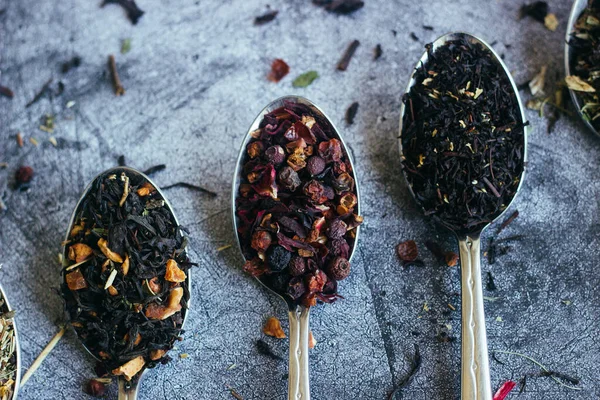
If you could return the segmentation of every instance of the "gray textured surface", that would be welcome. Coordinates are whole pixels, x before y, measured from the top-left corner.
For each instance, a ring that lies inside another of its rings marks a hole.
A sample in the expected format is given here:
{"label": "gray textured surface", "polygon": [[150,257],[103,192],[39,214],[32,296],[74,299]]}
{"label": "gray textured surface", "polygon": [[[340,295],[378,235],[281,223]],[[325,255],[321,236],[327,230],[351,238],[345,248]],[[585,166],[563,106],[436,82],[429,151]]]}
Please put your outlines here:
{"label": "gray textured surface", "polygon": [[[0,1],[0,82],[16,91],[12,101],[0,97],[0,160],[10,164],[0,171],[0,191],[9,210],[0,215],[0,280],[17,311],[25,369],[29,366],[62,321],[61,302],[53,290],[58,284],[59,269],[56,258],[69,216],[84,185],[101,170],[115,165],[117,156],[123,153],[131,166],[143,169],[162,162],[169,168],[153,177],[160,186],[179,181],[198,183],[219,193],[215,201],[180,188],[167,192],[181,222],[191,229],[191,257],[201,265],[194,272],[193,301],[186,338],[174,352],[175,362],[150,372],[143,384],[141,399],[227,399],[229,384],[246,399],[283,399],[287,364],[261,357],[252,349],[265,317],[274,314],[285,320],[285,307],[240,271],[242,260],[234,247],[219,253],[217,247],[233,243],[229,206],[230,184],[239,142],[258,111],[272,99],[292,92],[312,99],[333,117],[355,153],[366,217],[352,276],[340,286],[345,300],[313,310],[311,325],[319,344],[311,354],[312,395],[316,399],[383,399],[408,370],[408,358],[417,342],[423,352],[423,368],[402,398],[411,399],[458,399],[460,341],[439,344],[434,338],[447,323],[460,335],[459,269],[437,266],[422,245],[422,257],[428,267],[402,270],[393,249],[400,240],[414,239],[421,243],[432,237],[455,249],[454,240],[422,221],[400,176],[396,140],[401,92],[424,43],[450,30],[467,30],[496,44],[519,83],[529,78],[543,65],[549,65],[550,77],[562,72],[562,51],[570,1],[550,1],[561,24],[554,34],[539,23],[515,19],[521,1],[436,0],[423,10],[420,2],[373,0],[351,17],[331,15],[305,1],[269,0],[270,5],[281,12],[273,23],[256,28],[251,19],[265,11],[264,1],[138,1],[147,14],[133,27],[118,6],[98,7],[99,1]],[[498,291],[484,293],[502,299],[486,305],[490,349],[519,350],[545,363],[548,367],[581,377],[583,392],[568,391],[548,378],[530,379],[522,399],[591,399],[600,397],[600,341],[599,246],[600,142],[576,119],[562,118],[551,136],[546,133],[546,121],[528,110],[531,123],[529,176],[515,206],[522,214],[504,234],[526,234],[509,255],[483,270],[495,274]],[[92,374],[93,363],[69,332],[21,392],[24,399],[84,398],[79,386]],[[506,366],[491,360],[492,386],[538,369],[521,358],[505,357]],[[30,191],[23,193],[10,190],[13,173],[20,163],[34,166],[37,175]],[[115,53],[127,95],[115,98],[105,68],[108,54]],[[50,76],[65,83],[65,93],[23,107]],[[291,74],[277,85],[264,79],[272,58],[283,57],[291,66]],[[37,129],[41,114],[56,113],[58,149],[48,143],[48,134]],[[350,40],[357,38],[362,42],[347,72],[335,71],[335,65]],[[293,89],[292,78],[312,68],[322,76],[308,89]],[[355,124],[347,128],[342,115],[352,101],[361,102]],[[62,76],[59,65],[77,53],[83,60],[81,67]],[[119,55],[120,39],[132,37],[132,52]],[[385,54],[373,63],[372,48],[380,42]],[[19,150],[13,136],[20,130],[27,140]],[[287,342],[267,340],[283,355]],[[27,141],[32,135],[41,143],[36,148]],[[71,110],[64,107],[70,99],[78,103]],[[412,30],[421,39],[417,43],[408,36]],[[435,26],[434,32],[423,30],[423,24]],[[188,359],[178,359],[177,353],[190,353]],[[422,311],[426,301],[431,311]]]}

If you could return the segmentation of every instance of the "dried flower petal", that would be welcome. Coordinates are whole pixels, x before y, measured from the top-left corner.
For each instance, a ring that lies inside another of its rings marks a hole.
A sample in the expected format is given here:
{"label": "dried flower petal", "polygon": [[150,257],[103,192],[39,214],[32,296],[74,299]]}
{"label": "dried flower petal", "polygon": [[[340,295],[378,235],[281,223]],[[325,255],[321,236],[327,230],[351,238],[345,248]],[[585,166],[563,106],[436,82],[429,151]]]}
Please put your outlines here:
{"label": "dried flower petal", "polygon": [[590,92],[588,93],[596,92],[595,88],[588,83],[583,80],[578,76],[574,75],[570,75],[565,78],[566,83],[570,90],[585,92]]}
{"label": "dried flower petal", "polygon": [[449,267],[453,267],[457,265],[459,258],[458,254],[457,254],[454,252],[450,251],[445,253],[445,259],[446,263]]}
{"label": "dried flower petal", "polygon": [[309,348],[313,350],[317,343],[316,339],[315,339],[312,331],[310,331],[309,334]]}
{"label": "dried flower petal", "polygon": [[504,400],[507,396],[514,388],[517,384],[514,382],[509,380],[502,384],[502,385],[494,395],[493,400]]}

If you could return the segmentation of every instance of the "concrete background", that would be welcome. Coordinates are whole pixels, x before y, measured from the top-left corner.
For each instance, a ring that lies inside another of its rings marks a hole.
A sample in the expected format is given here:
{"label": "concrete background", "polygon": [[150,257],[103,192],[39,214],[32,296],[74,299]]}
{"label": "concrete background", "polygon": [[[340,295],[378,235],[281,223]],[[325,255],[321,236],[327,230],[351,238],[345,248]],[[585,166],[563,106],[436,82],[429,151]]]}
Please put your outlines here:
{"label": "concrete background", "polygon": [[[191,230],[191,258],[200,264],[193,274],[193,303],[184,340],[173,353],[174,362],[147,373],[140,399],[229,399],[228,385],[247,399],[281,399],[285,397],[287,364],[258,355],[252,343],[261,336],[261,325],[267,316],[278,315],[287,329],[286,308],[241,271],[242,259],[235,247],[217,253],[218,247],[234,243],[230,212],[230,183],[240,142],[254,116],[272,99],[287,94],[301,94],[316,102],[331,116],[354,151],[362,193],[365,222],[351,277],[339,287],[345,300],[313,310],[311,324],[318,345],[311,353],[311,391],[314,399],[384,399],[408,371],[415,342],[421,347],[424,365],[402,399],[459,399],[460,340],[440,344],[435,336],[451,327],[450,336],[460,336],[459,269],[439,266],[422,244],[429,238],[457,251],[454,239],[422,220],[400,175],[397,142],[400,99],[410,73],[425,44],[448,31],[465,29],[495,44],[519,83],[528,80],[545,64],[550,82],[563,74],[563,46],[570,1],[549,1],[561,24],[555,33],[533,20],[516,20],[521,1],[433,0],[428,2],[369,0],[363,9],[350,16],[336,16],[305,1],[268,0],[280,15],[266,26],[253,26],[253,18],[266,12],[267,1],[178,1],[138,0],[145,14],[134,27],[119,6],[99,7],[100,1],[0,0],[0,84],[13,88],[15,99],[0,98],[0,161],[9,165],[0,171],[0,193],[8,209],[0,215],[0,280],[17,312],[24,370],[29,366],[63,321],[61,300],[55,292],[60,277],[57,256],[70,214],[84,186],[99,172],[114,165],[122,153],[130,166],[142,169],[164,162],[169,168],[153,177],[160,186],[186,180],[218,192],[216,200],[181,188],[166,192],[181,222]],[[530,378],[521,399],[591,399],[600,397],[600,339],[599,245],[600,141],[576,118],[562,117],[551,136],[546,133],[547,120],[528,110],[531,123],[529,176],[514,206],[522,214],[502,235],[527,235],[492,266],[483,261],[483,270],[493,272],[498,290],[484,295],[501,298],[485,304],[490,349],[517,351],[532,356],[550,368],[581,378],[581,392],[568,390],[548,378]],[[21,399],[84,399],[80,387],[93,373],[93,362],[69,331],[21,392]],[[505,364],[491,360],[492,387],[540,369],[518,356],[498,356]],[[424,268],[403,269],[395,255],[394,245],[409,238],[419,242]],[[12,191],[13,174],[19,165],[31,165],[37,174],[29,192]],[[122,98],[114,96],[106,66],[107,54],[115,54],[126,93]],[[265,79],[273,58],[283,58],[291,67],[291,74],[276,85]],[[349,42],[355,38],[362,42],[345,73],[334,68]],[[65,92],[46,96],[28,109],[25,105],[51,76],[53,93],[61,80]],[[50,135],[37,129],[44,113],[56,114],[56,148],[48,140]],[[321,77],[306,89],[294,89],[290,83],[298,74],[315,69]],[[361,103],[353,126],[345,126],[344,111],[354,101]],[[83,65],[63,75],[60,65],[77,54]],[[287,358],[287,341],[267,338],[277,353]],[[132,38],[132,50],[124,56],[118,52],[123,38]],[[378,61],[372,61],[373,48],[380,42],[384,53]],[[14,135],[21,131],[26,141],[19,149]],[[37,148],[27,141],[31,136],[39,141]]]}

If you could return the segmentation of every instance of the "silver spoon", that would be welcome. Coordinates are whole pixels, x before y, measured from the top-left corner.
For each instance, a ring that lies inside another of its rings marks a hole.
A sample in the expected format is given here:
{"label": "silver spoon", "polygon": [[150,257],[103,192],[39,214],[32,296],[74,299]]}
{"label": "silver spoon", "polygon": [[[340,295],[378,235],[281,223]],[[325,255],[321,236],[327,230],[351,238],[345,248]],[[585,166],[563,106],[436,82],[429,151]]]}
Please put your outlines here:
{"label": "silver spoon", "polygon": [[[260,279],[256,278],[263,286],[286,302],[288,306],[290,348],[289,355],[288,400],[310,400],[309,375],[309,317],[310,309],[303,306],[298,306],[288,298],[274,291],[263,283]],[[250,134],[258,128],[265,115],[283,106],[286,101],[307,105],[315,114],[320,116],[331,124],[336,138],[340,141],[354,172],[355,182],[355,191],[357,198],[357,214],[360,214],[360,204],[359,187],[355,169],[350,152],[339,132],[332,122],[323,111],[308,99],[298,96],[284,96],[269,103],[258,115],[250,127],[242,143],[238,157],[236,169],[233,181],[232,196],[233,227],[235,232],[239,249],[243,255],[238,229],[238,222],[236,214],[236,199],[242,179],[243,167],[243,162],[245,158],[247,144],[252,138]],[[355,239],[349,253],[349,259],[351,262],[358,240],[360,227],[358,226]]]}
{"label": "silver spoon", "polygon": [[[582,13],[587,7],[588,0],[575,0],[572,6],[567,27],[568,27],[565,40],[565,52],[564,56],[565,62],[565,68],[566,76],[571,76],[571,65],[570,61],[573,56],[573,52],[569,42],[571,40],[571,36],[574,32],[577,21]],[[576,91],[569,89],[570,95],[578,114],[591,131],[600,136],[600,134],[588,119],[584,118],[582,111],[581,112],[582,106]]]}
{"label": "silver spoon", "polygon": [[[175,222],[179,227],[179,223],[171,206],[164,194],[156,184],[147,176],[138,170],[128,167],[115,167],[107,170],[96,176],[84,190],[77,204],[71,217],[65,237],[64,243],[68,242],[70,237],[70,233],[77,220],[78,215],[83,202],[97,180],[111,174],[117,174],[117,177],[121,172],[125,172],[129,178],[142,179],[148,182],[153,186],[164,201],[164,205],[173,216]],[[140,384],[148,369],[144,368],[139,374],[137,381],[128,381],[122,376],[118,376],[118,400],[137,400],[139,391]],[[183,320],[182,325],[182,329],[185,324],[190,304],[190,298],[186,299],[187,308],[182,308],[181,312]],[[187,288],[187,292],[191,294],[191,272],[188,268],[186,281],[183,283]],[[68,260],[68,245],[63,246],[63,259]],[[101,361],[88,348],[81,342],[83,346],[97,361]],[[65,268],[61,272],[61,282],[64,282]]]}
{"label": "silver spoon", "polygon": [[[13,393],[11,399],[16,400],[17,399],[20,386],[21,376],[21,361],[19,340],[18,335],[16,323],[15,319],[13,318],[14,341],[15,347],[15,360],[16,358],[15,366],[16,368],[15,373]],[[4,300],[4,306],[0,310],[0,314],[4,309],[6,312],[13,311],[10,305],[7,296],[0,284],[0,298]]]}
{"label": "silver spoon", "polygon": [[[481,231],[506,213],[506,209],[491,222],[476,231],[464,233],[460,232],[454,232],[459,242],[461,266],[462,312],[461,400],[492,400],[484,309],[481,274],[480,257],[481,246],[480,241]],[[449,41],[465,38],[473,43],[478,43],[490,51],[507,76],[518,101],[521,121],[526,122],[524,111],[516,85],[508,69],[496,52],[485,41],[466,33],[457,32],[444,35],[433,42],[433,51]],[[527,127],[524,131],[524,170],[527,163]],[[402,127],[404,115],[407,110],[403,102],[400,111],[400,138],[402,135]],[[415,67],[415,71],[422,65],[427,62],[428,56],[426,51]],[[414,71],[410,78],[406,93],[416,84]],[[411,194],[415,196],[404,169],[404,175]],[[524,175],[523,171],[517,192],[522,186]],[[403,156],[402,140],[400,140],[400,152]]]}

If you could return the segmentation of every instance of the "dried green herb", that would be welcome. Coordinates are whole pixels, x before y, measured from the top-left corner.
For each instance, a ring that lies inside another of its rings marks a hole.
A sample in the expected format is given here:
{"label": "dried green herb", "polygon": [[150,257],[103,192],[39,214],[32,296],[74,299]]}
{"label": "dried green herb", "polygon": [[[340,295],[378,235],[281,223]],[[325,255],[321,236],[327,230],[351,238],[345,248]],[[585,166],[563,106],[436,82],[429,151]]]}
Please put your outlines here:
{"label": "dried green herb", "polygon": [[127,54],[131,49],[131,38],[127,38],[122,40],[120,52],[122,53],[120,54]]}
{"label": "dried green herb", "polygon": [[309,71],[300,75],[294,79],[293,83],[292,81],[292,86],[298,88],[303,88],[308,86],[312,84],[314,80],[318,78],[319,76],[318,72],[313,70],[314,71]]}

